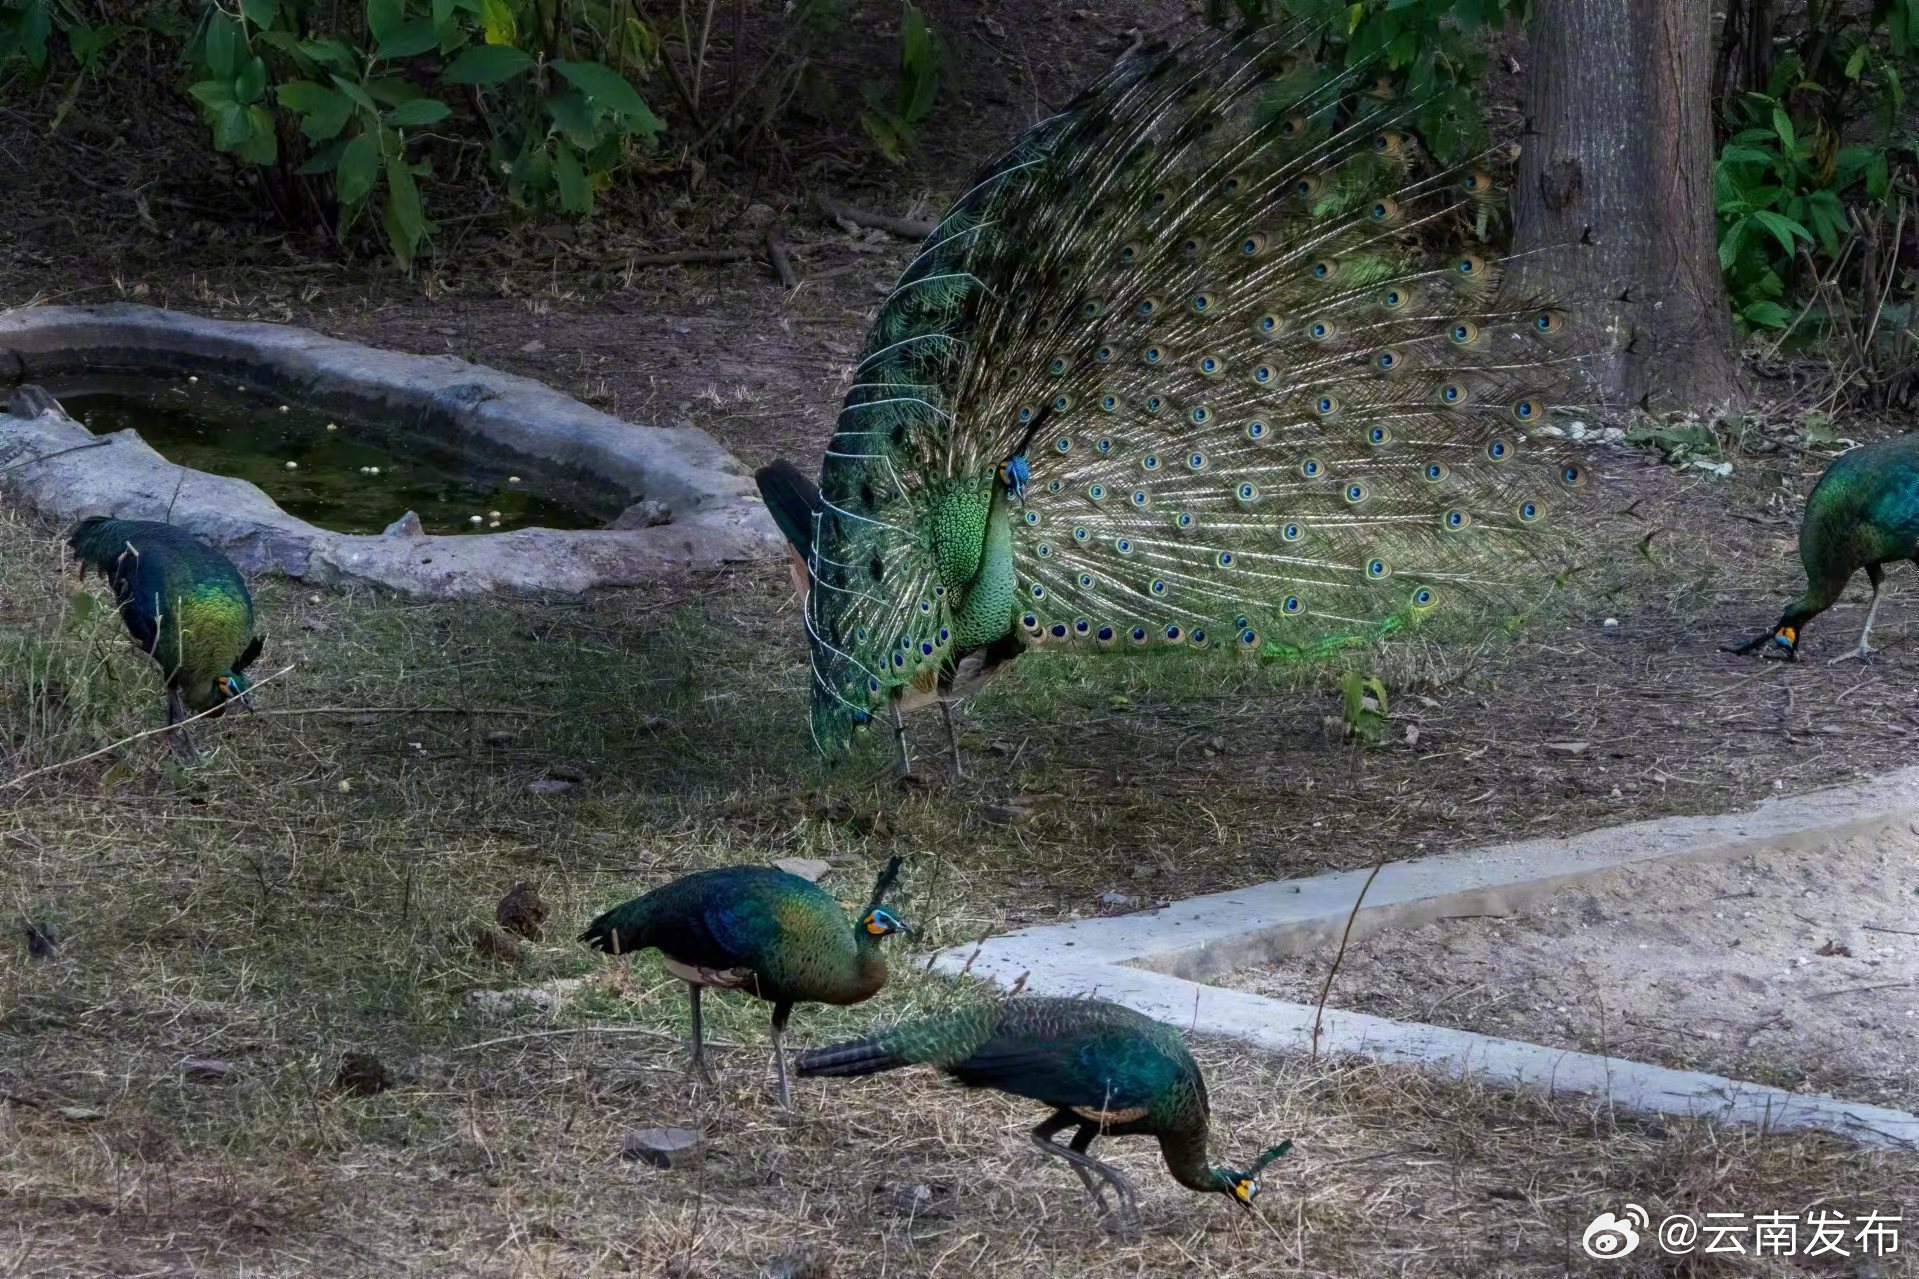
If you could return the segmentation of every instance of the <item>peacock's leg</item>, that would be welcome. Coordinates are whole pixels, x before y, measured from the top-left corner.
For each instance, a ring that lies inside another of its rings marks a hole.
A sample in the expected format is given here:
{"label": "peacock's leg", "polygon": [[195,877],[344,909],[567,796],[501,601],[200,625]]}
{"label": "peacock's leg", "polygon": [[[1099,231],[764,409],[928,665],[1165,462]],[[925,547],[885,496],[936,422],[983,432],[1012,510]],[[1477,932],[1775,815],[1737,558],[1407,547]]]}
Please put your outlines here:
{"label": "peacock's leg", "polygon": [[716,1085],[716,1081],[706,1062],[704,1053],[701,1002],[702,987],[689,981],[691,1050],[691,1066],[708,1086]]}
{"label": "peacock's leg", "polygon": [[1069,1112],[1061,1111],[1035,1127],[1031,1134],[1032,1139],[1044,1152],[1067,1160],[1095,1203],[1098,1214],[1103,1218],[1109,1211],[1099,1185],[1086,1165],[1098,1162],[1085,1154],[1085,1144],[1089,1141],[1084,1124],[1074,1141],[1072,1150],[1059,1146],[1052,1138],[1059,1131],[1081,1121]]}
{"label": "peacock's leg", "polygon": [[[1131,1234],[1138,1231],[1138,1214],[1135,1190],[1130,1180],[1116,1168],[1087,1154],[1097,1172],[1112,1186],[1122,1205],[1121,1220],[1123,1229]],[[1083,1123],[1071,1146],[1072,1149],[1085,1155],[1092,1141],[1100,1132],[1096,1124]]]}
{"label": "peacock's leg", "polygon": [[1848,660],[1864,660],[1877,651],[1870,646],[1868,642],[1877,612],[1883,598],[1881,588],[1884,578],[1883,568],[1877,564],[1868,564],[1865,569],[1872,587],[1872,598],[1862,632],[1854,650],[1830,660],[1827,665],[1835,665]]}
{"label": "peacock's leg", "polygon": [[790,1089],[783,1049],[783,1033],[793,1006],[790,1001],[775,1004],[772,1016],[771,1031],[774,1062],[777,1072],[779,1102],[783,1108],[791,1109]]}
{"label": "peacock's leg", "polygon": [[960,750],[952,717],[950,701],[943,698],[938,701],[949,744],[951,774],[956,779],[964,777]]}
{"label": "peacock's leg", "polygon": [[891,712],[896,740],[897,769],[899,777],[904,778],[911,775],[911,762],[907,744],[906,733],[898,699],[896,696],[891,703]]}
{"label": "peacock's leg", "polygon": [[168,716],[167,720],[169,745],[176,756],[186,763],[198,763],[201,757],[183,723],[188,717],[182,694],[177,688],[169,688],[167,695]]}

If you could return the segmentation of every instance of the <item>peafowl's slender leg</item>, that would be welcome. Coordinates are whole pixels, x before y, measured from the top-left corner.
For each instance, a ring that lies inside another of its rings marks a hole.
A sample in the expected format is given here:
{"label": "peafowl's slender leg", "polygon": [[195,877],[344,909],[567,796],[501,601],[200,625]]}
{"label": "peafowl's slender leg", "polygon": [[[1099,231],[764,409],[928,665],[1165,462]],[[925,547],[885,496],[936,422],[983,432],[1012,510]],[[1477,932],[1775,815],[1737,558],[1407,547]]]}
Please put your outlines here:
{"label": "peafowl's slender leg", "polygon": [[691,1065],[701,1080],[709,1086],[716,1086],[716,1081],[705,1060],[704,1051],[701,1002],[702,987],[689,981],[691,1050]]}
{"label": "peafowl's slender leg", "polygon": [[187,713],[182,694],[177,688],[169,688],[167,695],[169,737],[169,744],[174,754],[184,763],[197,764],[202,759],[184,725]]}
{"label": "peafowl's slender leg", "polygon": [[950,701],[941,698],[939,705],[949,743],[951,775],[956,779],[964,777],[960,750],[952,717]]}
{"label": "peafowl's slender leg", "polygon": [[[1120,1225],[1123,1233],[1134,1233],[1137,1228],[1137,1212],[1135,1192],[1129,1180],[1116,1169],[1087,1153],[1087,1149],[1099,1130],[1069,1112],[1062,1110],[1032,1130],[1032,1139],[1043,1151],[1066,1161],[1072,1166],[1093,1198],[1102,1217],[1108,1212],[1105,1200],[1093,1180],[1094,1174],[1106,1181],[1121,1200]],[[1080,1129],[1070,1147],[1064,1147],[1052,1140],[1054,1134],[1073,1124],[1080,1124]]]}
{"label": "peafowl's slender leg", "polygon": [[783,1033],[793,1007],[792,1002],[782,1002],[775,1005],[772,1016],[771,1031],[774,1062],[777,1072],[779,1102],[783,1108],[791,1109],[790,1091],[783,1047]]}
{"label": "peafowl's slender leg", "polygon": [[911,776],[911,762],[907,744],[906,733],[898,699],[891,701],[891,712],[896,738],[897,770],[900,778]]}
{"label": "peafowl's slender leg", "polygon": [[1864,660],[1877,651],[1870,646],[1868,642],[1877,612],[1883,598],[1881,588],[1885,573],[1878,564],[1866,565],[1866,571],[1872,587],[1872,597],[1867,617],[1858,642],[1854,650],[1830,660],[1828,666],[1851,660]]}

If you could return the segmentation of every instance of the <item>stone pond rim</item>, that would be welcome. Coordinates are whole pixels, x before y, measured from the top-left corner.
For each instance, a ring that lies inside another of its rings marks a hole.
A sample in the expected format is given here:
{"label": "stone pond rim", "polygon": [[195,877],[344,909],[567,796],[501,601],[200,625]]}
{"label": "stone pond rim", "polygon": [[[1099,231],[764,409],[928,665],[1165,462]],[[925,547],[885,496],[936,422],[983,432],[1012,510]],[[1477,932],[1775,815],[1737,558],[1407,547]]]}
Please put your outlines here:
{"label": "stone pond rim", "polygon": [[102,437],[110,443],[48,458],[96,439],[83,425],[52,411],[31,418],[0,413],[0,494],[45,517],[64,522],[101,512],[142,519],[170,518],[225,550],[249,573],[276,572],[317,584],[371,583],[419,598],[449,598],[505,591],[568,594],[656,579],[677,570],[778,557],[782,544],[746,467],[703,430],[638,426],[600,412],[539,382],[446,356],[419,356],[364,346],[287,325],[216,320],[142,305],[117,304],[93,307],[43,306],[0,312],[0,390],[83,371],[114,370],[159,377],[192,375],[243,378],[312,408],[364,421],[399,420],[558,484],[609,517],[651,502],[671,512],[666,524],[588,531],[534,529],[452,536],[354,535],[323,530],[289,515],[251,482],[175,466],[127,430]]}

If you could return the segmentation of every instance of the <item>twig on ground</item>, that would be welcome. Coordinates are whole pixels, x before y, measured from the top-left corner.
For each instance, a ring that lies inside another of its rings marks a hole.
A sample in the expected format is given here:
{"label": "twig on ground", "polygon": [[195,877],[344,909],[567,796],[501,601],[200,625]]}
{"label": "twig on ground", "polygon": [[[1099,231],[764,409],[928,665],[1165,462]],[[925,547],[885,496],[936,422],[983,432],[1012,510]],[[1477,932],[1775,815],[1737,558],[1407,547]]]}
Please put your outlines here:
{"label": "twig on ground", "polygon": [[859,208],[815,192],[813,199],[820,211],[830,219],[848,222],[858,226],[881,230],[911,240],[923,240],[932,234],[935,223],[895,217]]}

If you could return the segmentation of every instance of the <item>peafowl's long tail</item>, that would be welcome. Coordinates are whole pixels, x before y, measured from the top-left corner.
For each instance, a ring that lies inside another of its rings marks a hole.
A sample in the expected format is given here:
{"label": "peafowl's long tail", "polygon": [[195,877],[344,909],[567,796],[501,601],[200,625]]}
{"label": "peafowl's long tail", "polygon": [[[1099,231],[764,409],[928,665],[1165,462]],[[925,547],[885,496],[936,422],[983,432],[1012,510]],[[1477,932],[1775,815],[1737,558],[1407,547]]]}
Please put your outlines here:
{"label": "peafowl's long tail", "polygon": [[901,1054],[898,1044],[888,1035],[809,1050],[799,1055],[796,1062],[797,1073],[802,1077],[856,1077],[885,1072],[917,1064],[913,1058]]}
{"label": "peafowl's long tail", "polygon": [[814,518],[821,505],[818,487],[790,463],[782,459],[756,470],[755,478],[765,504],[781,531],[798,554],[804,558],[811,554],[814,530]]}
{"label": "peafowl's long tail", "polygon": [[651,931],[653,920],[652,904],[649,895],[637,898],[610,909],[592,920],[578,939],[597,950],[614,955],[626,954],[652,946]]}

